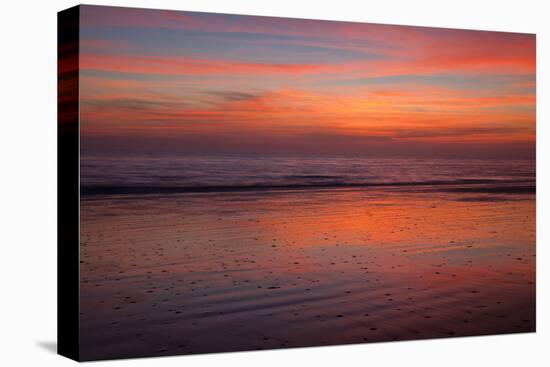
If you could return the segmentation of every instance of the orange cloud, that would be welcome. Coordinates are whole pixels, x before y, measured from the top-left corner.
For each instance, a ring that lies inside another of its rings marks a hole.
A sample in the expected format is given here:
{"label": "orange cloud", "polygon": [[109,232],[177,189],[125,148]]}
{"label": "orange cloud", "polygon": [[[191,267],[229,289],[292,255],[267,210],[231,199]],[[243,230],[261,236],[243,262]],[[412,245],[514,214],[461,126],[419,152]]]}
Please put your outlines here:
{"label": "orange cloud", "polygon": [[123,56],[88,54],[82,54],[80,61],[80,69],[86,69],[116,72],[168,75],[202,75],[225,74],[256,74],[261,75],[265,73],[282,74],[296,74],[318,72],[324,67],[323,65],[305,64],[259,63],[235,62],[231,61],[200,59],[196,59],[188,57],[167,57],[145,56]]}
{"label": "orange cloud", "polygon": [[[228,134],[266,138],[276,136],[291,140],[297,137],[321,133],[345,140],[355,136],[371,143],[379,138],[394,142],[467,143],[534,142],[535,116],[535,97],[536,39],[534,35],[354,23],[172,12],[112,8],[108,11],[94,8],[85,8],[82,25],[86,30],[101,27],[128,28],[122,34],[116,33],[109,39],[83,38],[81,44],[80,66],[82,131],[86,134],[156,135],[173,136]],[[156,28],[208,32],[208,38],[221,31],[234,42],[242,41],[244,46],[272,47],[277,60],[261,63],[251,52],[231,53],[231,49],[213,47],[205,52],[202,47],[187,54],[192,43],[174,53],[194,56],[172,56],[170,46],[146,51],[135,36],[121,42],[121,34],[128,35],[137,26],[141,28]],[[479,75],[481,82],[460,83],[460,76],[474,80]],[[71,65],[60,63],[60,71],[70,71]],[[305,51],[294,57],[293,53],[300,45]],[[335,49],[342,50],[346,57],[335,56]],[[194,78],[176,78],[171,76],[190,76]]]}

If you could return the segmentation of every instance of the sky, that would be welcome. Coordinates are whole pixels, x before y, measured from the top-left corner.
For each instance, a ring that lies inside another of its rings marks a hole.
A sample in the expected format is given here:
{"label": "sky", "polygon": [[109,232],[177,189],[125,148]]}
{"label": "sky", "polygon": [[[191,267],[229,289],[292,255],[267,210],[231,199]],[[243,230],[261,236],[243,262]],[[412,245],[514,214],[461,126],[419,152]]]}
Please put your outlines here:
{"label": "sky", "polygon": [[79,59],[81,146],[84,154],[121,154],[294,155],[372,157],[499,158],[535,158],[535,35],[510,33],[265,17],[107,7],[81,6]]}

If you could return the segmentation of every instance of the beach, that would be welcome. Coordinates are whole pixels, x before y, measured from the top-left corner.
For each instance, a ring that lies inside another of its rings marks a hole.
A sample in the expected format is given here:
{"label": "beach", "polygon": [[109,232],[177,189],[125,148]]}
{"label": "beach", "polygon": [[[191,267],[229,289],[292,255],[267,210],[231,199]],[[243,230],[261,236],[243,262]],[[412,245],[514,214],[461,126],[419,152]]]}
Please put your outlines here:
{"label": "beach", "polygon": [[[65,78],[75,79],[74,144],[72,170],[79,170],[79,359],[93,360],[256,350],[534,332],[536,327],[536,42],[534,34],[188,12],[81,6],[74,54],[60,62],[60,108],[65,106]],[[73,228],[60,221],[60,234],[73,234]],[[64,74],[73,57],[78,60],[74,73]],[[71,195],[60,190],[60,203]]]}
{"label": "beach", "polygon": [[302,189],[228,190],[201,192],[161,192],[90,195],[81,197],[81,324],[81,356],[83,360],[237,351],[524,332],[535,332],[535,187],[506,183],[497,187],[480,182],[476,184],[316,188]]}

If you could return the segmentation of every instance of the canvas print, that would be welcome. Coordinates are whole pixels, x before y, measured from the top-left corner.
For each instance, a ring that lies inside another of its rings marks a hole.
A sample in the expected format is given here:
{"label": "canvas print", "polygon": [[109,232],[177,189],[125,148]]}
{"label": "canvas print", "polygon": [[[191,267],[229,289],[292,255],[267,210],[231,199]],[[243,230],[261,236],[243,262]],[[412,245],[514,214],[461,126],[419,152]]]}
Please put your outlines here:
{"label": "canvas print", "polygon": [[60,201],[60,350],[75,359],[90,360],[240,351],[531,332],[535,332],[535,65],[535,35],[513,33],[95,6],[80,6],[60,13],[59,60]]}

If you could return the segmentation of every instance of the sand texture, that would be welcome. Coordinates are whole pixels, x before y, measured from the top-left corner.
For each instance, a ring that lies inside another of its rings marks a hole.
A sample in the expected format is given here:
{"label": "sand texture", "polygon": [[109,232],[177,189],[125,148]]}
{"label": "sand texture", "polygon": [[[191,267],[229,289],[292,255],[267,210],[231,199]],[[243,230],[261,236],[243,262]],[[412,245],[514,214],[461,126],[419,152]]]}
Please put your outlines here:
{"label": "sand texture", "polygon": [[266,192],[192,193],[187,194],[96,197],[81,200],[81,352],[83,360],[233,351],[523,332],[535,331],[535,199],[531,193],[507,194],[456,192],[411,192],[404,190],[352,189]]}

